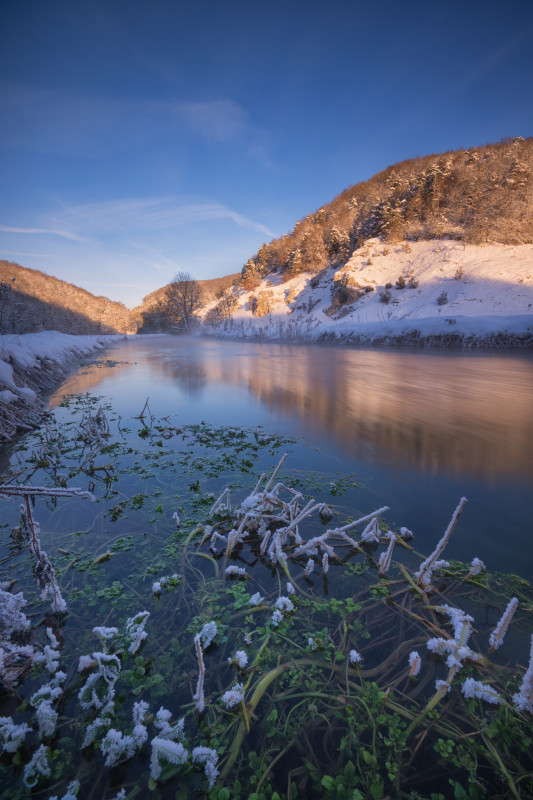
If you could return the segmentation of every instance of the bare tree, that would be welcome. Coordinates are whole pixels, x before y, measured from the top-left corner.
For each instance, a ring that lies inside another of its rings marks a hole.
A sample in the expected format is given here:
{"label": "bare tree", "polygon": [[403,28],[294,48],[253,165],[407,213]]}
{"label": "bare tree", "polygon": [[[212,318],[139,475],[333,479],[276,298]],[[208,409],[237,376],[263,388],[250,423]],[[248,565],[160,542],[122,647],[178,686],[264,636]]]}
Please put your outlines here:
{"label": "bare tree", "polygon": [[178,272],[167,288],[164,301],[166,313],[169,319],[176,325],[184,328],[187,333],[190,332],[195,312],[201,307],[201,291],[199,283],[188,272]]}

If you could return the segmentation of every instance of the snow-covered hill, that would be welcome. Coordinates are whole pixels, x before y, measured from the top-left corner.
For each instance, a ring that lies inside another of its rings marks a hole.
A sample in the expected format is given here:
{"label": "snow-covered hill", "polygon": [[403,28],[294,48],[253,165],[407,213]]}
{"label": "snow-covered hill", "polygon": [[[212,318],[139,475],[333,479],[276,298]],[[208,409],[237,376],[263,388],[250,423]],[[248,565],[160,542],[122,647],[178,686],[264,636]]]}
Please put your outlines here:
{"label": "snow-covered hill", "polygon": [[329,267],[318,274],[303,273],[285,282],[280,275],[271,274],[253,291],[233,290],[236,305],[230,317],[218,323],[209,322],[216,300],[202,310],[205,332],[234,337],[253,337],[315,341],[331,340],[357,343],[388,342],[452,345],[533,345],[533,245],[467,244],[448,239],[426,241],[389,243],[376,238],[367,240],[339,270]]}

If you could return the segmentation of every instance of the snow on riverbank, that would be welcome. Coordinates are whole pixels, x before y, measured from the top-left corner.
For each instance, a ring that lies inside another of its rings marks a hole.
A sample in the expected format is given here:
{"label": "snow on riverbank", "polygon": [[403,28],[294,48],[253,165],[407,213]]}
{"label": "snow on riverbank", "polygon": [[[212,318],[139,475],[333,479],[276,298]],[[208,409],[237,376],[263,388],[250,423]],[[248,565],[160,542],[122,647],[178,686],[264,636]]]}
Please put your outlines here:
{"label": "snow on riverbank", "polygon": [[64,334],[55,331],[18,335],[5,335],[0,337],[0,440],[11,440],[19,431],[30,430],[42,407],[38,394],[54,387],[68,372],[75,362],[105,347],[112,341],[123,337],[118,335],[108,336],[79,336]]}
{"label": "snow on riverbank", "polygon": [[[205,331],[232,337],[250,337],[360,343],[420,343],[442,345],[494,346],[516,345],[533,347],[533,245],[471,245],[449,240],[389,243],[373,238],[355,252],[343,267],[326,269],[317,275],[303,273],[284,283],[280,276],[272,275],[252,292],[237,291],[238,305],[230,319],[216,326],[204,326]],[[204,309],[207,314],[214,303]]]}

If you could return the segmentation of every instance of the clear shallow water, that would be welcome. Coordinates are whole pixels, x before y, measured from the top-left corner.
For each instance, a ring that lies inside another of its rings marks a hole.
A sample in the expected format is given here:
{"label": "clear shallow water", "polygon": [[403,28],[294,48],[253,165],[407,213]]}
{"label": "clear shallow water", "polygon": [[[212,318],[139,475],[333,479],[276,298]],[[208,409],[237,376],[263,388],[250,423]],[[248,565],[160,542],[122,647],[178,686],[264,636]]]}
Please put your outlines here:
{"label": "clear shallow water", "polygon": [[[342,497],[342,504],[356,501],[358,507],[389,504],[388,522],[409,527],[416,533],[418,550],[425,553],[441,535],[461,495],[470,500],[447,552],[448,557],[470,560],[476,554],[491,568],[533,576],[533,547],[531,515],[533,476],[533,358],[529,355],[404,352],[231,342],[156,336],[126,340],[101,357],[99,364],[81,370],[62,385],[52,400],[52,405],[65,393],[91,392],[109,398],[115,410],[125,418],[139,413],[147,397],[154,416],[169,416],[174,425],[205,421],[217,425],[264,426],[265,430],[302,437],[311,447],[295,448],[286,466],[328,473],[356,474],[363,487],[353,496]],[[108,359],[118,362],[115,366],[105,366]]]}
{"label": "clear shallow water", "polygon": [[[461,494],[471,499],[444,554],[448,559],[481,556],[491,570],[532,572],[528,523],[531,479],[527,404],[531,383],[531,360],[237,344],[158,337],[126,341],[68,380],[51,401],[55,410],[43,427],[16,445],[11,469],[35,486],[61,483],[93,489],[95,499],[36,499],[33,514],[41,524],[41,543],[51,557],[68,610],[58,617],[39,597],[27,548],[28,529],[20,518],[18,497],[5,501],[0,556],[3,573],[25,597],[33,628],[26,636],[42,650],[48,624],[59,641],[59,664],[66,673],[58,731],[50,739],[53,777],[40,783],[34,797],[61,796],[71,778],[80,779],[84,798],[111,797],[122,787],[133,794],[150,792],[150,743],[140,747],[117,766],[104,766],[104,730],[92,745],[85,740],[97,712],[82,706],[83,685],[95,668],[96,625],[114,625],[119,633],[109,646],[120,658],[116,700],[106,724],[129,736],[135,699],[148,703],[148,737],[159,736],[150,716],[162,705],[185,722],[186,747],[216,747],[225,794],[211,794],[213,799],[248,797],[250,787],[265,789],[257,797],[268,800],[276,789],[287,800],[324,798],[322,779],[351,779],[364,796],[380,797],[401,759],[395,744],[411,736],[400,716],[413,720],[448,672],[441,657],[427,656],[425,644],[435,629],[427,608],[402,577],[398,562],[414,571],[421,559],[397,543],[388,579],[377,576],[377,559],[386,541],[354,549],[340,543],[325,573],[318,560],[310,577],[303,577],[307,557],[290,552],[284,570],[267,555],[253,526],[245,543],[226,557],[224,542],[200,543],[209,508],[223,487],[231,484],[233,509],[253,490],[258,473],[270,471],[285,450],[290,454],[279,476],[283,483],[302,492],[301,508],[310,495],[334,508],[333,527],[389,504],[383,519],[394,530],[405,524],[416,532],[415,548],[426,556],[441,536]],[[531,595],[520,580],[487,576],[485,587],[462,579],[468,570],[456,566],[439,578],[435,597],[472,613],[477,623],[471,644],[485,654],[488,638],[511,594],[519,596],[522,612],[531,606]],[[34,714],[25,703],[47,678],[42,669],[23,674],[20,688],[0,695],[0,713],[34,726],[19,762],[0,761],[0,785],[21,788],[22,769],[39,743]],[[492,661],[490,679],[509,701],[519,684],[508,664],[524,664],[529,648],[528,614],[521,613]],[[435,747],[436,728],[412,763],[404,764],[406,786],[432,792],[458,775],[456,765],[443,765]],[[161,800],[205,796],[206,780],[200,766],[189,763],[182,768],[166,764],[160,784]],[[193,701],[198,672],[193,637],[209,620],[217,620],[217,639],[206,651],[206,711],[200,716]],[[484,718],[464,705],[455,713],[461,691],[456,685],[449,722],[459,721],[454,735],[473,744]],[[142,610],[149,616],[142,652],[129,654],[126,620]],[[83,443],[84,421],[102,404],[111,428],[97,443]],[[290,576],[296,588],[294,609],[274,625],[273,612]],[[407,655],[415,646],[423,649],[423,670],[419,683],[407,680]],[[246,682],[245,706],[225,710],[224,692],[241,679]],[[306,540],[326,530],[316,515],[298,526]],[[236,515],[214,520],[217,534],[239,526]],[[245,646],[252,667],[238,672],[232,658]],[[231,580],[225,573],[227,562],[247,569],[246,578]],[[156,420],[147,427],[138,417],[147,397]],[[174,573],[176,583],[153,594],[152,583]],[[362,666],[356,670],[347,659],[352,647],[361,652]],[[527,754],[527,743],[517,722],[513,742]],[[266,601],[252,613],[250,598],[257,591]],[[77,666],[80,655],[93,655],[81,674]],[[245,736],[246,708],[255,712]],[[489,783],[493,762],[481,769]],[[367,747],[376,755],[359,758]],[[178,529],[172,512],[182,517]]]}

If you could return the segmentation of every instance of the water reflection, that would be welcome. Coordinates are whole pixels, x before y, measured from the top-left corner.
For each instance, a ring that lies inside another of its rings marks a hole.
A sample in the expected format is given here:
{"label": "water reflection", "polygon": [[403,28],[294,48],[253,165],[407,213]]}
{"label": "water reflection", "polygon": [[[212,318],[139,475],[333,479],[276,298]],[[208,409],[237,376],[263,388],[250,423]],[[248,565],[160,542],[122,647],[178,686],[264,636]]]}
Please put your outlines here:
{"label": "water reflection", "polygon": [[[236,343],[166,337],[136,337],[111,353],[117,361],[137,362],[113,368],[121,371],[120,380],[131,385],[136,382],[153,398],[163,400],[173,386],[189,399],[202,399],[202,414],[210,404],[218,405],[221,387],[232,387],[241,399],[246,396],[284,419],[298,421],[299,428],[321,434],[346,453],[368,460],[435,473],[468,474],[494,479],[501,477],[527,477],[533,474],[533,420],[531,415],[533,388],[533,359],[526,355],[476,355],[362,350],[273,344]],[[104,368],[68,381],[61,391],[94,391],[103,380],[109,378],[111,370]]]}

